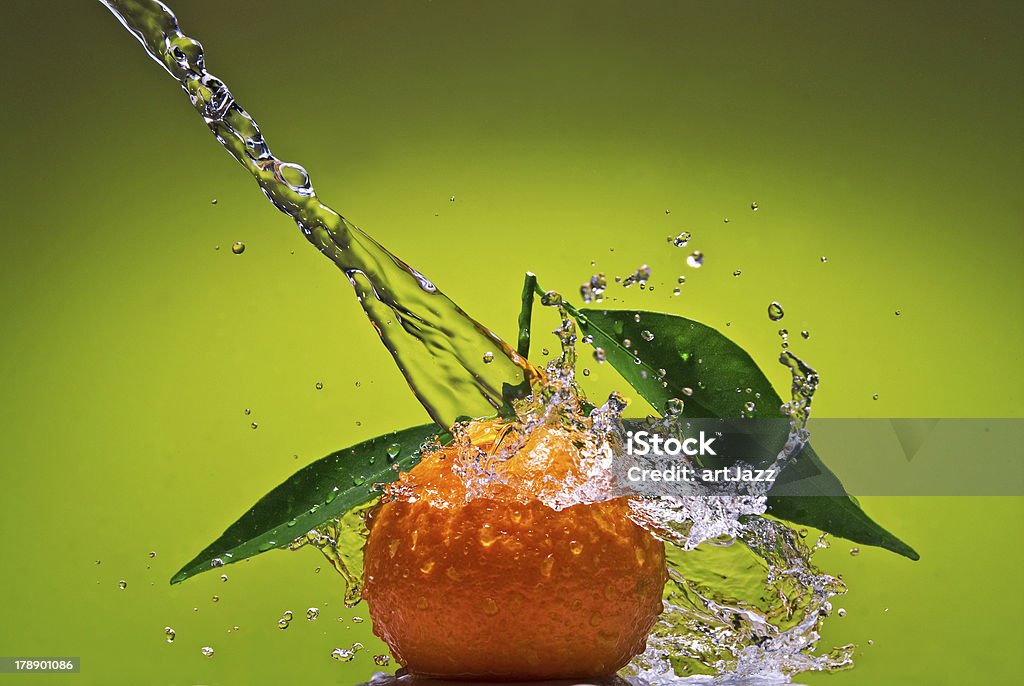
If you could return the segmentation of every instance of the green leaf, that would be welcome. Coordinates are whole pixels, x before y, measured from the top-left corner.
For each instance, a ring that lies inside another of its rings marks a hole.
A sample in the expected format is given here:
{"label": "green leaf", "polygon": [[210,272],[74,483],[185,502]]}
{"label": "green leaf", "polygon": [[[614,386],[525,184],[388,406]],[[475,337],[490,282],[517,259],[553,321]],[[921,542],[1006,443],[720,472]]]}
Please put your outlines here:
{"label": "green leaf", "polygon": [[443,433],[436,424],[427,424],[379,436],[333,453],[302,468],[263,497],[226,530],[216,541],[207,547],[172,577],[172,585],[203,572],[221,567],[215,560],[227,565],[273,549],[285,547],[296,538],[319,525],[377,497],[375,485],[394,481],[399,473],[394,466],[405,472],[418,462],[423,444]]}
{"label": "green leaf", "polygon": [[[583,334],[593,336],[593,344],[604,349],[607,360],[645,400],[662,412],[670,399],[683,399],[687,416],[714,418],[740,417],[746,402],[755,398],[755,411],[746,416],[780,416],[781,399],[748,353],[713,328],[686,318],[657,312],[568,308]],[[768,510],[774,517],[798,524],[814,527],[861,544],[881,547],[917,561],[919,555],[912,548],[872,520],[851,497],[834,493],[845,493],[841,485],[808,444],[783,473],[782,484],[801,480],[801,494],[816,486],[829,495],[780,496],[769,493]],[[622,342],[629,339],[629,348]]]}

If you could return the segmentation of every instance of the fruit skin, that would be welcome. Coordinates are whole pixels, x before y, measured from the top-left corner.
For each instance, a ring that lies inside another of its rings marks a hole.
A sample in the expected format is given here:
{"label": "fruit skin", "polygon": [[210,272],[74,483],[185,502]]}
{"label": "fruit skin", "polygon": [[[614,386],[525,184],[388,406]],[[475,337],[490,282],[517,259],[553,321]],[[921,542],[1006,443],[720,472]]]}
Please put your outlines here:
{"label": "fruit skin", "polygon": [[[368,517],[369,534],[365,551],[363,598],[367,599],[375,633],[386,642],[398,661],[414,673],[449,678],[496,680],[525,680],[593,678],[612,674],[645,648],[646,638],[662,608],[662,591],[667,578],[663,544],[630,520],[625,498],[555,510],[536,498],[547,489],[553,491],[580,474],[580,457],[567,430],[543,426],[532,433],[516,456],[492,466],[501,482],[467,500],[465,483],[457,473],[461,448],[451,447],[436,451],[399,480],[393,492],[405,498],[385,502]],[[494,437],[493,427],[483,426],[472,439],[477,446],[487,448]]]}

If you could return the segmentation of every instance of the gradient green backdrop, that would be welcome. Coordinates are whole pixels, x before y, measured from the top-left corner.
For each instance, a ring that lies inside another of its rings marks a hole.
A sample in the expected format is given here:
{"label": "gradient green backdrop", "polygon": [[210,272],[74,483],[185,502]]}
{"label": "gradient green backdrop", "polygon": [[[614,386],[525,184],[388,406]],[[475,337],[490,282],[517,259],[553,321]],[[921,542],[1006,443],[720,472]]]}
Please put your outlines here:
{"label": "gradient green backdrop", "polygon": [[[617,304],[681,313],[727,329],[784,386],[776,329],[764,313],[771,299],[783,302],[797,352],[821,371],[818,416],[1021,416],[1024,410],[1022,70],[1021,3],[389,2],[260,2],[180,0],[174,4],[186,32],[205,43],[209,66],[256,117],[278,156],[306,164],[322,197],[428,275],[470,312],[511,338],[522,271],[535,270],[546,287],[572,292],[597,268],[610,276],[652,266],[654,292],[610,290]],[[81,675],[33,678],[36,684],[351,684],[369,675],[381,646],[341,603],[340,581],[313,551],[266,556],[170,589],[168,577],[264,492],[309,460],[373,435],[426,420],[337,271],[307,244],[211,137],[176,86],[97,2],[6,2],[0,35],[3,75],[0,264],[0,499],[0,655],[81,655]],[[865,498],[866,509],[922,552],[919,564],[873,549],[851,558],[842,540],[820,560],[848,581],[847,617],[828,622],[824,644],[860,643],[855,670],[838,675],[801,677],[808,684],[1007,683],[1014,680],[1021,641],[1021,498]],[[664,239],[686,229],[707,260],[694,271]],[[335,663],[327,654],[358,640],[368,646],[352,664]],[[615,387],[610,369],[591,376],[595,396]],[[287,632],[275,627],[286,608],[297,615]],[[678,274],[688,276],[681,297],[670,296]],[[28,683],[28,676],[0,675],[1,683]],[[303,619],[310,605],[321,608],[318,622]],[[175,644],[164,642],[165,624],[178,631]],[[248,246],[240,257],[228,249],[238,239]]]}

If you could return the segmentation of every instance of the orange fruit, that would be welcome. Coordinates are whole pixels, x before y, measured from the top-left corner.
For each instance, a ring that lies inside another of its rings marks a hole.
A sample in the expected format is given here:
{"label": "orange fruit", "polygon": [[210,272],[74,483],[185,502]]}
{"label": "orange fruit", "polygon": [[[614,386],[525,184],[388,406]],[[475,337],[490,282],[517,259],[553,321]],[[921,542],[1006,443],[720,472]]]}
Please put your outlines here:
{"label": "orange fruit", "polygon": [[[472,497],[467,498],[467,483],[461,474],[477,462],[465,459],[471,449],[465,442],[435,450],[389,488],[389,495],[369,516],[364,562],[364,591],[375,633],[386,642],[397,660],[412,673],[448,678],[496,680],[532,680],[599,677],[612,674],[645,649],[647,636],[662,609],[662,591],[667,578],[663,544],[629,519],[626,498],[554,509],[541,500],[585,479],[581,452],[571,430],[545,426],[535,429],[510,459],[492,459],[493,478],[474,484]],[[493,421],[473,424],[468,434],[474,448],[491,451],[505,427]]]}

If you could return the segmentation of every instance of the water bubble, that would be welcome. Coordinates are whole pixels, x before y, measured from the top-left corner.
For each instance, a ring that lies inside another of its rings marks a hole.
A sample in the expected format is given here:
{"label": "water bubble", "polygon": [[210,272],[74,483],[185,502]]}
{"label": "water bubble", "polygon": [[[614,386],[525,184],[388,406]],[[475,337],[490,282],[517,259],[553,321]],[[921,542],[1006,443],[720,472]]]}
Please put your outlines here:
{"label": "water bubble", "polygon": [[214,654],[214,649],[209,646],[205,646],[201,648],[201,654],[206,657],[212,657]]}
{"label": "water bubble", "polygon": [[315,607],[309,607],[306,612],[306,617],[308,621],[315,621],[319,616],[319,609]]}
{"label": "water bubble", "polygon": [[118,588],[121,590],[125,590],[127,587],[127,581],[123,579],[121,579],[118,583]]}
{"label": "water bubble", "polygon": [[374,656],[373,660],[375,665],[385,667],[390,664],[390,657],[384,654],[380,654]]}
{"label": "water bubble", "polygon": [[651,331],[647,330],[643,330],[640,335],[643,340],[649,342],[654,340],[655,336]]}
{"label": "water bubble", "polygon": [[241,254],[245,251],[246,247],[244,243],[240,241],[237,241],[232,244],[231,249],[233,253],[237,255]]}
{"label": "water bubble", "polygon": [[176,633],[174,629],[167,625],[164,629],[165,639],[167,643],[173,643],[176,637]]}
{"label": "water bubble", "polygon": [[595,360],[599,363],[604,363],[607,358],[606,353],[604,349],[600,347],[596,347],[593,352],[593,356]]}
{"label": "water bubble", "polygon": [[734,277],[738,277],[742,275],[742,270],[738,269],[735,269],[732,274]]}
{"label": "water bubble", "polygon": [[852,547],[848,553],[852,556],[856,556],[860,554],[860,549],[857,547]]}
{"label": "water bubble", "polygon": [[677,398],[672,398],[665,402],[665,414],[669,416],[676,416],[681,415],[684,409],[684,401]]}
{"label": "water bubble", "polygon": [[756,211],[755,212],[759,210],[759,206],[758,202],[754,201],[756,202],[751,202],[751,203],[750,207],[752,211]]}
{"label": "water bubble", "polygon": [[784,310],[780,303],[776,301],[772,301],[768,307],[768,316],[771,321],[780,321],[784,316]]}
{"label": "water bubble", "polygon": [[335,660],[345,662],[349,662],[354,659],[354,655],[353,651],[337,648],[331,651],[330,656]]}
{"label": "water bubble", "polygon": [[494,353],[489,351],[484,353],[482,359],[485,364],[489,364],[493,361],[494,357]]}
{"label": "water bubble", "polygon": [[704,256],[702,252],[698,251],[695,251],[687,257],[687,264],[692,268],[699,268],[703,266],[704,260]]}
{"label": "water bubble", "polygon": [[688,243],[692,236],[690,232],[686,232],[684,231],[677,236],[671,241],[675,247],[685,247]]}

